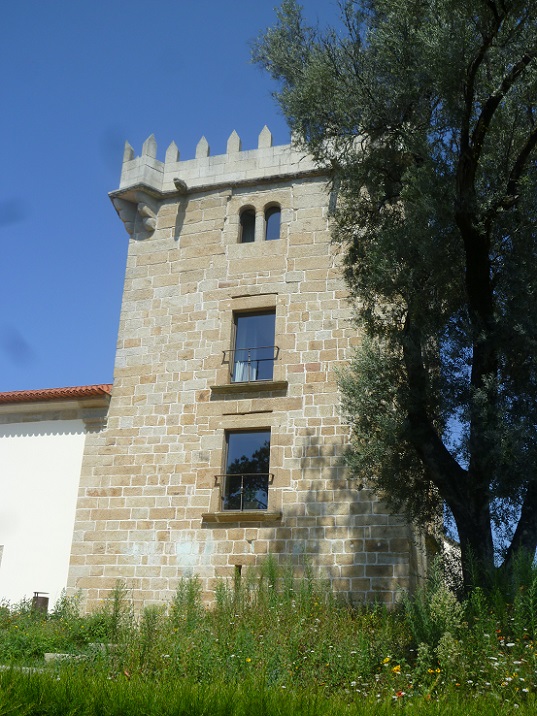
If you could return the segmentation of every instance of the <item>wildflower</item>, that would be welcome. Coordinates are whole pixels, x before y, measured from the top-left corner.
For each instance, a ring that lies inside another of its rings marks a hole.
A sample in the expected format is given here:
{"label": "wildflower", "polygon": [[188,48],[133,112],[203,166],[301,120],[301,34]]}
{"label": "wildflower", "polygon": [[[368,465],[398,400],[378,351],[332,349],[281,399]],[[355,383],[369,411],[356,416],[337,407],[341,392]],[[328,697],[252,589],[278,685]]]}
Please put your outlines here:
{"label": "wildflower", "polygon": [[251,658],[249,657],[247,657],[245,661],[248,663],[252,662],[251,661]]}
{"label": "wildflower", "polygon": [[401,669],[401,667],[398,663],[398,665],[396,665],[392,668],[392,672],[395,673],[400,673]]}
{"label": "wildflower", "polygon": [[405,694],[405,692],[400,690],[401,691],[397,691],[395,695],[398,698],[400,698],[404,696]]}
{"label": "wildflower", "polygon": [[386,664],[390,662],[391,661],[391,657],[387,657],[381,662],[384,664]]}

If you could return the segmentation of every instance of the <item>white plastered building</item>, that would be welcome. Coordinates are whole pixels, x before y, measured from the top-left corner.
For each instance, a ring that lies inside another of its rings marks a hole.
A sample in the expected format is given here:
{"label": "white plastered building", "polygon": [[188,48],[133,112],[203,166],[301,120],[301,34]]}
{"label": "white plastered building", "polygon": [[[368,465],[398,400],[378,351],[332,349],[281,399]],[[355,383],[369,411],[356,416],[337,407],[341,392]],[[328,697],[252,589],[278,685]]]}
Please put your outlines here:
{"label": "white plastered building", "polygon": [[66,587],[82,459],[87,433],[101,430],[107,413],[111,389],[111,385],[93,385],[83,387],[6,392],[0,394],[0,599],[13,604],[33,597],[36,592],[48,597],[51,607]]}

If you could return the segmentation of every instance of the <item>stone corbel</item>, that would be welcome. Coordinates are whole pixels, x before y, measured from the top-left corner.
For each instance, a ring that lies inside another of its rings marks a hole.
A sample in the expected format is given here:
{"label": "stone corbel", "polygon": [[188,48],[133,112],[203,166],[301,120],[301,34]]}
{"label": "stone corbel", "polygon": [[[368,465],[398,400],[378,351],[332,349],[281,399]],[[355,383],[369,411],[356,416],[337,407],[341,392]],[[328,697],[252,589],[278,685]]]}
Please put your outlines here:
{"label": "stone corbel", "polygon": [[117,212],[124,225],[127,232],[131,238],[134,234],[134,230],[136,215],[136,205],[129,201],[115,196],[112,201]]}
{"label": "stone corbel", "polygon": [[145,232],[150,235],[155,231],[157,222],[158,204],[148,193],[142,190],[126,192],[123,197],[115,196],[112,197],[113,204],[129,235],[132,237],[140,231],[138,219],[141,223]]}
{"label": "stone corbel", "polygon": [[88,412],[87,414],[83,414],[82,417],[84,424],[86,432],[91,433],[97,432],[96,433],[100,432],[106,428],[107,424],[107,414],[97,414]]}
{"label": "stone corbel", "polygon": [[157,211],[157,207],[150,201],[148,196],[142,192],[137,192],[136,197],[138,201],[137,208],[138,213],[140,216],[145,230],[149,233],[153,233],[156,227]]}

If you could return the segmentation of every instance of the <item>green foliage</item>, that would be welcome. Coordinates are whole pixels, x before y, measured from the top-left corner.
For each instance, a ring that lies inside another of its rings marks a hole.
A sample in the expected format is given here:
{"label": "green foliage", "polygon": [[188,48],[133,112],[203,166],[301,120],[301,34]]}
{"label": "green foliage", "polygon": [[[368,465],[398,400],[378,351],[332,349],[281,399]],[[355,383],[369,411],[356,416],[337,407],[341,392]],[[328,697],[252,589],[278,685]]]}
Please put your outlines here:
{"label": "green foliage", "polygon": [[[470,554],[479,584],[500,558],[510,570],[516,553],[522,549],[533,555],[537,544],[537,217],[537,104],[537,0],[342,0],[338,31],[320,32],[306,25],[297,2],[285,0],[277,12],[277,23],[258,40],[253,58],[278,81],[277,99],[297,139],[330,174],[337,201],[333,216],[333,236],[343,249],[344,271],[363,341],[347,373],[341,377],[345,411],[353,432],[348,463],[359,481],[386,495],[392,506],[422,524],[430,521],[440,498],[453,514],[461,542],[465,586],[471,586]],[[502,536],[494,554],[493,531]]]}
{"label": "green foliage", "polygon": [[[401,607],[390,611],[379,605],[352,608],[336,601],[327,588],[307,573],[300,576],[270,560],[230,584],[220,583],[218,601],[210,610],[202,605],[199,579],[182,580],[169,609],[148,605],[135,619],[128,592],[121,586],[98,614],[107,616],[107,636],[115,634],[120,640],[97,652],[79,641],[78,633],[95,624],[95,615],[79,616],[77,600],[62,598],[50,616],[35,613],[27,604],[0,608],[1,653],[19,666],[34,665],[30,671],[16,667],[0,671],[0,714],[64,715],[185,714],[251,714],[285,713],[337,714],[386,713],[411,704],[412,713],[459,713],[464,703],[464,713],[509,713],[516,708],[519,714],[535,708],[537,691],[536,568],[519,563],[513,601],[477,590],[460,603],[443,583],[439,565],[415,597],[407,597]],[[18,640],[22,625],[29,641],[47,638],[49,646],[58,645],[58,633],[75,635],[77,642],[63,643],[78,659],[39,667],[27,647]]]}
{"label": "green foliage", "polygon": [[415,646],[424,643],[431,647],[436,648],[440,642],[448,633],[455,637],[459,635],[463,619],[463,608],[452,591],[448,589],[445,583],[440,562],[437,559],[424,586],[411,596],[406,593],[403,597],[403,603],[406,622],[412,635]]}
{"label": "green foliage", "polygon": [[[107,637],[115,633],[119,642],[105,644],[97,651],[78,636],[95,624],[95,615],[80,616],[77,600],[62,598],[50,616],[35,612],[28,604],[0,607],[0,635],[3,660],[11,661],[12,669],[0,670],[0,714],[69,714],[88,715],[139,714],[226,714],[309,713],[314,714],[381,713],[412,704],[412,713],[457,713],[463,703],[466,711],[508,713],[517,706],[517,714],[535,708],[537,689],[537,636],[536,567],[519,563],[513,600],[477,589],[461,603],[443,584],[439,565],[415,597],[406,598],[400,608],[389,611],[378,604],[352,608],[336,601],[330,591],[307,572],[298,576],[272,559],[230,584],[220,583],[218,601],[210,610],[202,604],[199,579],[182,580],[169,608],[148,605],[135,619],[128,591],[120,587],[98,614],[106,617]],[[45,665],[27,645],[39,642],[43,648],[74,653],[76,659]]]}
{"label": "green foliage", "polygon": [[[253,690],[247,686],[231,686],[225,683],[212,684],[203,686],[180,680],[154,682],[143,678],[104,680],[102,674],[66,670],[60,675],[34,674],[30,677],[12,672],[0,674],[0,714],[14,716],[67,716],[76,714],[80,716],[208,716],[267,716],[274,713],[283,716],[366,716],[373,713],[383,716],[394,713],[394,708],[405,709],[404,696],[353,699],[348,696],[327,698],[317,694],[305,693],[291,693],[277,689],[266,688]],[[468,716],[480,716],[484,714],[532,714],[536,704],[533,699],[519,700],[512,703],[501,701],[492,696],[470,699],[451,693],[436,698],[429,695],[412,700],[411,711],[418,716],[457,716],[462,713]]]}

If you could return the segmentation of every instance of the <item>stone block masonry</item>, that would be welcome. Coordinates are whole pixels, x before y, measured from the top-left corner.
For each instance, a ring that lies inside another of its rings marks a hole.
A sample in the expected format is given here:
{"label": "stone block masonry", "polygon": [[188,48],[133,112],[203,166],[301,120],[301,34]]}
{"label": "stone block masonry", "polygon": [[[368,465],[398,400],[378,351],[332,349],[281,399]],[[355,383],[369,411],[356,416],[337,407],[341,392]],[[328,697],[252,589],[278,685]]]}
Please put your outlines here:
{"label": "stone block masonry", "polygon": [[[256,150],[240,151],[240,139],[233,132],[225,155],[211,157],[206,140],[199,143],[195,159],[181,162],[175,143],[168,148],[164,162],[158,161],[155,138],[148,138],[138,158],[127,144],[119,189],[110,195],[130,238],[112,395],[106,429],[86,444],[78,503],[68,588],[83,591],[88,610],[110,594],[118,579],[124,580],[138,605],[170,601],[181,577],[198,574],[209,602],[218,579],[234,577],[237,567],[255,565],[270,553],[300,569],[306,562],[348,599],[394,602],[399,589],[409,587],[415,574],[417,538],[399,516],[392,516],[370,492],[358,490],[341,465],[348,434],[340,415],[336,368],[345,364],[360,338],[351,324],[345,289],[331,242],[327,176],[302,152],[290,146],[273,147],[269,130],[263,129]],[[233,444],[241,445],[233,463]],[[272,330],[270,341],[260,334]]]}

